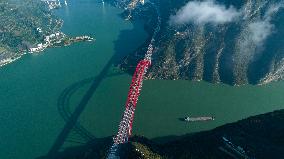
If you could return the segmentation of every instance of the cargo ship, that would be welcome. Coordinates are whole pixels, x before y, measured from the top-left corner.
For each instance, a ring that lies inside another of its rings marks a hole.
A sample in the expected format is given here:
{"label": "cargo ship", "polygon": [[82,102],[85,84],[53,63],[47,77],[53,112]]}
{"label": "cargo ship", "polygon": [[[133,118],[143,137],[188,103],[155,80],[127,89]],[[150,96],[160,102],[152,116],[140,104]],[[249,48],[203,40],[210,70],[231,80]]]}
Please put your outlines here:
{"label": "cargo ship", "polygon": [[211,116],[197,117],[190,117],[188,116],[184,118],[184,121],[189,122],[205,121],[208,121],[215,120],[215,118]]}

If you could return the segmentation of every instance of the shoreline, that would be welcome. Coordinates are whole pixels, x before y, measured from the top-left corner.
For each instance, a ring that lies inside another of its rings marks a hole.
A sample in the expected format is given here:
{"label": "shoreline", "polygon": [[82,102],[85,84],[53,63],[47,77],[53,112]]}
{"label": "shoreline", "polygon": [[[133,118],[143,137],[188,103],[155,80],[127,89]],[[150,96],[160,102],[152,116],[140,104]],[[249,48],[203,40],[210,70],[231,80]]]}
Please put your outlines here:
{"label": "shoreline", "polygon": [[57,41],[57,43],[45,44],[41,46],[44,46],[40,48],[36,48],[39,50],[34,51],[28,50],[21,52],[19,52],[16,56],[5,58],[0,60],[0,68],[4,66],[12,63],[19,59],[23,56],[27,54],[35,54],[40,53],[44,51],[49,48],[53,48],[64,47],[71,45],[74,43],[83,42],[93,42],[97,39],[84,35],[86,36],[80,36],[68,38],[67,41]]}
{"label": "shoreline", "polygon": [[2,66],[3,67],[9,64],[10,64],[15,61],[19,59],[24,55],[28,53],[23,53],[25,54],[22,54],[17,57],[13,59],[12,58],[2,59],[0,62],[0,70]]}
{"label": "shoreline", "polygon": [[[0,53],[4,53],[4,54],[3,58],[0,58],[0,69],[4,66],[5,66],[14,62],[21,58],[23,55],[30,54],[34,54],[42,52],[46,49],[49,48],[55,48],[68,46],[78,42],[91,42],[96,40],[95,38],[87,35],[83,35],[72,37],[70,37],[61,31],[63,20],[60,19],[59,26],[57,31],[55,30],[51,33],[49,35],[45,35],[43,40],[39,43],[34,44],[26,49],[14,51],[9,51],[11,54],[5,56],[5,52],[0,52]],[[41,28],[36,28],[36,29],[39,33],[43,32]],[[57,8],[49,8],[49,10],[60,9],[61,7]],[[43,4],[48,5],[50,5],[44,1],[45,3]]]}
{"label": "shoreline", "polygon": [[94,42],[95,40],[94,38],[90,37],[86,39],[81,39],[82,36],[77,36],[79,37],[72,37],[70,38],[68,43],[64,43],[63,45],[50,45],[41,49],[37,51],[31,52],[32,51],[28,51],[20,52],[20,53],[16,55],[18,56],[10,57],[3,59],[0,60],[0,69],[5,66],[14,62],[20,59],[25,55],[30,54],[38,54],[46,50],[47,49],[57,48],[69,46],[75,43],[82,42]]}

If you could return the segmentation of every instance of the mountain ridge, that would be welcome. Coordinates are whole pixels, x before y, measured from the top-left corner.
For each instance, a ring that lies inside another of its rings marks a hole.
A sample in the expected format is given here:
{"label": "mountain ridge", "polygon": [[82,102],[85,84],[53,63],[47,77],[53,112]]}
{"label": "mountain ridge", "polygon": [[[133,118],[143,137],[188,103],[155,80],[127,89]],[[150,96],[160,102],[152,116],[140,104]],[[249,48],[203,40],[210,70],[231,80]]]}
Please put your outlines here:
{"label": "mountain ridge", "polygon": [[[233,6],[242,16],[238,20],[226,23],[197,25],[193,23],[189,23],[178,25],[170,25],[170,18],[185,6],[189,1],[185,0],[167,1],[153,0],[152,2],[157,5],[161,13],[162,21],[161,30],[156,41],[156,51],[153,55],[153,64],[148,74],[146,75],[148,79],[168,79],[172,80],[179,79],[194,80],[196,81],[203,80],[214,83],[224,83],[232,85],[255,84],[264,84],[276,81],[283,80],[284,68],[284,48],[282,45],[284,41],[284,34],[282,21],[284,20],[284,16],[283,1],[277,0],[269,1],[263,0],[259,1],[251,0],[241,1],[239,0],[232,2],[225,0],[214,1],[216,6],[227,7]],[[145,5],[138,5],[137,8],[131,11],[132,16],[132,20],[139,19],[145,20],[145,26],[150,36],[152,32],[150,28],[155,24],[148,21],[155,21],[155,16],[150,6],[145,3]],[[129,54],[122,63],[121,68],[131,73],[134,71],[128,66],[134,66],[143,54],[144,49],[143,46],[134,53]],[[257,32],[259,28],[266,29],[267,33],[261,31]]]}

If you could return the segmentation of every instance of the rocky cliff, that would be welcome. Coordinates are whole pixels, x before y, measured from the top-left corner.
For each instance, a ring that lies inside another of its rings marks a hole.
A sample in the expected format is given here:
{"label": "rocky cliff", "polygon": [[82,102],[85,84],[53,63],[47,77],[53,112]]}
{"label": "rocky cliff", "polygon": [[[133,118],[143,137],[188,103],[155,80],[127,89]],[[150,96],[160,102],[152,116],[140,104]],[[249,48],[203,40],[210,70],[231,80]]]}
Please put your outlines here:
{"label": "rocky cliff", "polygon": [[[280,0],[237,0],[233,1],[225,0],[190,1],[186,0],[152,0],[158,6],[162,19],[162,24],[160,33],[156,41],[156,51],[153,56],[153,64],[147,77],[153,79],[175,79],[204,80],[216,83],[221,82],[233,85],[249,84],[263,84],[284,79],[284,44],[284,2]],[[156,14],[153,12],[153,8],[147,4],[137,6],[136,10],[132,11],[133,19],[141,18],[146,20],[146,27],[151,35],[151,26],[155,25]],[[137,52],[129,55],[123,62],[122,67],[131,72],[130,66],[143,57],[144,49],[142,46]]]}

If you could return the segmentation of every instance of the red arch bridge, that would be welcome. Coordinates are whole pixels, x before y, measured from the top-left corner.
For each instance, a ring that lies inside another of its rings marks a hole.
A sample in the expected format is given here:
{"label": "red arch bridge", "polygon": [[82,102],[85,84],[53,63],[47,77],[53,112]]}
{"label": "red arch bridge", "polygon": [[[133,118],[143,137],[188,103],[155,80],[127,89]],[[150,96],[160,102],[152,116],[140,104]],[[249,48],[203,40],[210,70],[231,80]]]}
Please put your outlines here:
{"label": "red arch bridge", "polygon": [[[134,113],[136,106],[140,93],[140,91],[142,87],[144,76],[147,72],[148,69],[151,64],[151,58],[153,50],[153,48],[152,44],[150,44],[147,52],[144,59],[139,62],[133,75],[131,84],[129,90],[124,113],[121,121],[119,125],[119,129],[117,134],[113,139],[113,144],[109,151],[107,159],[112,159],[119,158],[118,154],[117,153],[119,145],[119,144],[126,143],[128,140],[129,136],[131,136],[132,130],[132,125],[134,117]],[[150,41],[154,43],[154,40]]]}

